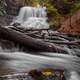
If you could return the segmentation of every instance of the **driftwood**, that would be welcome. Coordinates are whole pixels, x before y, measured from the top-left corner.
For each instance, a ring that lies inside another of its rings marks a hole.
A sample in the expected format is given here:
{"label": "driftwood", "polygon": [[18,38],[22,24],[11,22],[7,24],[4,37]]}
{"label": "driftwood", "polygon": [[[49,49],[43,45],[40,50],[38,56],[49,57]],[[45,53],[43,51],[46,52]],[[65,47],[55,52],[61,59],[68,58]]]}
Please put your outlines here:
{"label": "driftwood", "polygon": [[24,30],[15,26],[11,27],[8,28],[10,28],[17,31],[21,32],[34,38],[42,38],[44,37],[40,34],[42,31],[43,30],[47,30],[48,32],[48,29],[33,29],[29,30],[31,29],[25,30]]}
{"label": "driftwood", "polygon": [[45,42],[41,40],[38,40],[27,35],[25,35],[25,34],[18,31],[13,30],[9,28],[5,28],[0,26],[0,38],[1,38],[12,41],[16,43],[18,43],[28,48],[30,48],[34,50],[40,51],[53,52],[62,52],[67,53],[67,51],[66,51],[62,48],[55,45],[51,43]]}
{"label": "driftwood", "polygon": [[11,28],[22,32],[33,31],[40,31],[44,30],[47,31],[51,29],[26,29],[26,30],[23,28],[13,25],[15,27],[11,27]]}
{"label": "driftwood", "polygon": [[59,41],[49,40],[45,39],[47,40],[43,39],[43,41],[48,42],[59,44],[68,45],[80,45],[80,40],[72,41]]}

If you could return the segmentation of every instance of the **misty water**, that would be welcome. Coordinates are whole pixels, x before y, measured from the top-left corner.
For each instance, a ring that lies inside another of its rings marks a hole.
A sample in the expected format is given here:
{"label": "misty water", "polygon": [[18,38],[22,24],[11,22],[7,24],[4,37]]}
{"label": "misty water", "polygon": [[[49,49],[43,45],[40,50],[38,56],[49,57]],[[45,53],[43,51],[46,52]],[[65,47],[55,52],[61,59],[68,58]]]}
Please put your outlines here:
{"label": "misty water", "polygon": [[[47,22],[46,11],[46,7],[41,7],[35,8],[37,7],[32,7],[28,6],[30,7],[22,7],[20,11],[19,10],[19,15],[14,18],[12,23],[9,25],[13,25],[14,23],[18,23],[21,25],[17,27],[21,28],[23,27],[25,29],[48,29],[49,28],[49,24]],[[26,28],[26,26],[27,26],[27,27]]]}
{"label": "misty water", "polygon": [[[5,47],[10,43],[4,44],[3,45],[0,41],[0,74],[2,75],[6,74],[5,75],[12,73],[26,72],[33,69],[37,69],[39,70],[45,68],[60,69],[65,70],[65,73],[67,80],[80,80],[80,58],[76,55],[79,55],[80,51],[80,46],[76,46],[76,47],[64,45],[58,45],[65,49],[68,53],[69,54],[59,53],[55,52],[57,53],[52,52],[54,53],[46,52],[34,52],[34,54],[29,52],[30,51],[23,52],[21,47],[20,49],[18,45],[17,46],[17,43],[15,47],[13,43],[13,46],[9,46],[9,48]],[[27,7],[23,7],[25,8],[21,8],[19,15],[15,18],[11,24],[11,25],[17,22],[18,23],[19,23],[21,24],[17,27],[21,27],[21,26],[25,28],[26,29],[32,29],[32,28],[34,29],[39,28],[37,29],[43,28],[42,26],[44,26],[44,28],[50,28],[49,27],[49,26],[47,22],[46,21],[47,18],[46,17],[45,8],[39,8]],[[64,42],[65,40],[69,41],[67,39],[63,38]],[[75,37],[74,41],[76,39]],[[26,14],[26,18],[25,16]],[[26,27],[27,26],[29,27]]]}

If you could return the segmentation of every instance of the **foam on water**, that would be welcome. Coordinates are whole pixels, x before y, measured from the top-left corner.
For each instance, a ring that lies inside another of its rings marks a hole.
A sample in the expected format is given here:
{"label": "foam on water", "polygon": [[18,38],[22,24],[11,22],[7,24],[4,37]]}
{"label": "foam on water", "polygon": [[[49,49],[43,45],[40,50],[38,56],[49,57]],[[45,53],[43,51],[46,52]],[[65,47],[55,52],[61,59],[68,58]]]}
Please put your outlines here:
{"label": "foam on water", "polygon": [[29,7],[25,6],[27,7],[22,7],[20,10],[19,14],[18,15],[13,21],[11,24],[12,25],[15,23],[20,23],[21,25],[17,27],[23,27],[25,29],[42,29],[49,28],[49,24],[47,22],[46,12],[46,8],[44,7],[31,7],[27,6]]}

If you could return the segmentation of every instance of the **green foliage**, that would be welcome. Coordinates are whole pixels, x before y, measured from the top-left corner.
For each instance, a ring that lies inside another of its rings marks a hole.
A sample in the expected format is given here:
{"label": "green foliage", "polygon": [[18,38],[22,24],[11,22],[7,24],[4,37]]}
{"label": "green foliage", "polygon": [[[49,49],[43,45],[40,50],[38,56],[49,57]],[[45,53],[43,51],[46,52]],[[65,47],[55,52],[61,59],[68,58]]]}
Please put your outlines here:
{"label": "green foliage", "polygon": [[0,16],[2,16],[6,14],[5,8],[4,7],[5,3],[4,0],[0,0]]}
{"label": "green foliage", "polygon": [[39,4],[39,0],[24,0],[25,4],[25,5],[30,6],[36,6],[37,4],[38,2]]}
{"label": "green foliage", "polygon": [[76,11],[80,10],[80,0],[77,0],[75,4],[73,6],[71,10],[71,13],[69,14],[73,15]]}
{"label": "green foliage", "polygon": [[47,9],[47,13],[54,16],[57,15],[58,15],[57,9],[52,5],[50,4],[46,4]]}
{"label": "green foliage", "polygon": [[43,5],[47,7],[47,15],[49,19],[49,22],[51,29],[54,25],[54,27],[58,27],[59,26],[59,22],[61,15],[62,14],[59,14],[58,10],[55,6],[55,3],[53,3],[49,0],[40,0],[45,2],[41,3],[41,4],[45,4]]}

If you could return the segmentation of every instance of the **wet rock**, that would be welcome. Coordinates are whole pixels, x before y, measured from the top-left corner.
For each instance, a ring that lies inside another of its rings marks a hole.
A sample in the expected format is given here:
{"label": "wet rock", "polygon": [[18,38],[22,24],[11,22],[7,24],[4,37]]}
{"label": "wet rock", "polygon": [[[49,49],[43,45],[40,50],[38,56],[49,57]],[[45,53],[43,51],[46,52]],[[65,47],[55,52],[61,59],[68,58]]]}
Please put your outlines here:
{"label": "wet rock", "polygon": [[7,40],[0,39],[0,44],[3,50],[4,49],[11,49],[15,47],[15,44],[14,43]]}
{"label": "wet rock", "polygon": [[24,5],[24,1],[26,0],[5,0],[6,2],[6,10],[7,14],[12,15],[17,15],[20,8],[21,7]]}
{"label": "wet rock", "polygon": [[0,16],[0,25],[7,26],[11,23],[14,17],[15,16],[9,15],[5,15],[7,16]]}

